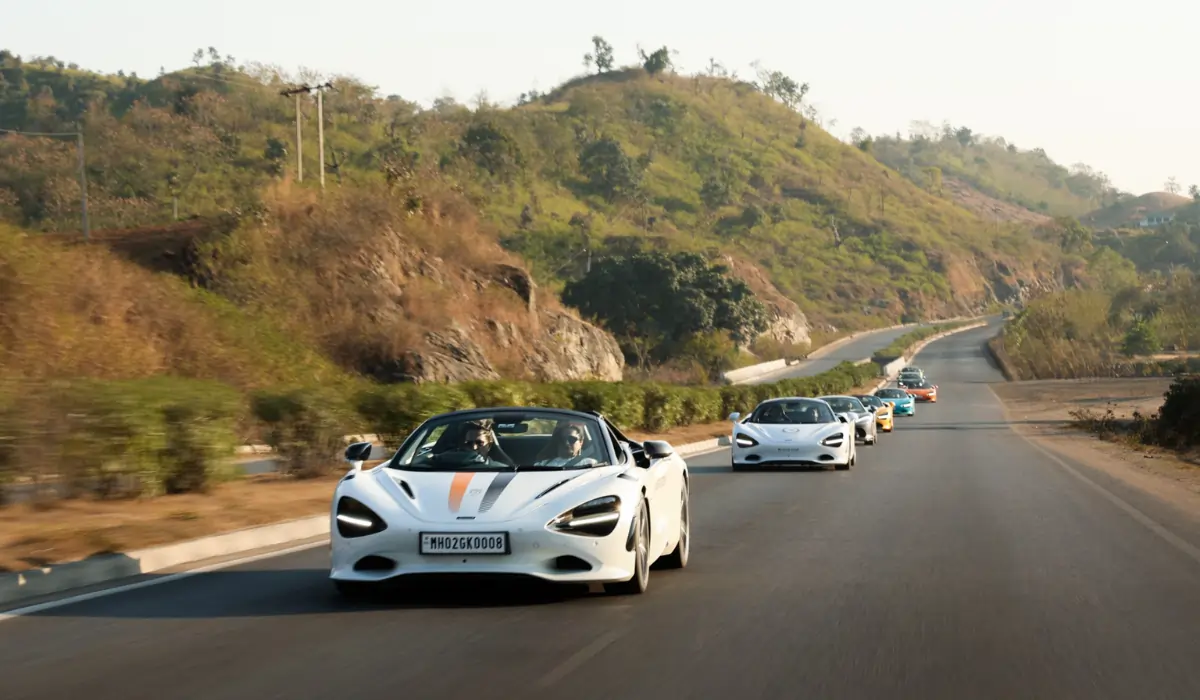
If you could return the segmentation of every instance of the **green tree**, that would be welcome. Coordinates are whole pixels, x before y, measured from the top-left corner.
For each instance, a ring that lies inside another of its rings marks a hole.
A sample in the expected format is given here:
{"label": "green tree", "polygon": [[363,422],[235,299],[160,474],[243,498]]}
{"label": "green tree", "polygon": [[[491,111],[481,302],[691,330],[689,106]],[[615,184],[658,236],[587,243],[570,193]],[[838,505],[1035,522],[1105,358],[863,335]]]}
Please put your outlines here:
{"label": "green tree", "polygon": [[670,350],[686,343],[698,335],[724,330],[735,343],[746,343],[768,327],[766,310],[745,283],[730,276],[726,267],[710,264],[701,256],[691,253],[668,254],[653,252],[600,259],[585,276],[566,285],[562,298],[587,316],[600,320],[617,336],[627,353],[644,366],[651,360],[662,360]]}
{"label": "green tree", "polygon": [[638,50],[643,63],[643,67],[650,75],[656,75],[673,67],[669,49],[664,46],[647,55],[644,51]]}
{"label": "green tree", "polygon": [[598,73],[603,73],[611,71],[614,66],[614,54],[613,47],[604,39],[600,35],[592,36],[593,51],[585,55],[584,60],[585,66],[595,65],[596,69]]}
{"label": "green tree", "polygon": [[493,176],[509,177],[523,165],[523,158],[519,148],[512,137],[491,120],[485,120],[472,124],[466,131],[459,144],[459,152]]}
{"label": "green tree", "polygon": [[1189,187],[1189,194],[1193,199],[1195,201],[1200,202],[1200,186],[1193,184]]}
{"label": "green tree", "polygon": [[591,190],[611,202],[624,198],[633,198],[641,185],[644,165],[626,154],[619,141],[607,136],[588,143],[581,151],[579,157],[580,171],[588,181]]}
{"label": "green tree", "polygon": [[1138,317],[1132,324],[1125,335],[1122,345],[1122,353],[1129,357],[1152,354],[1161,350],[1161,344],[1150,322],[1146,318]]}

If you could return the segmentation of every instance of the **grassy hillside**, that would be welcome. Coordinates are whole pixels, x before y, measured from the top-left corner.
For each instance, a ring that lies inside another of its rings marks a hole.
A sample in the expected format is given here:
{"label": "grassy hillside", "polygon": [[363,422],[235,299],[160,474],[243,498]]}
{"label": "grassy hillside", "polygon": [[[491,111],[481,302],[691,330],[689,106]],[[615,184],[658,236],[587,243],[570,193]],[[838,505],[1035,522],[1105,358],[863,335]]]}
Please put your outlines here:
{"label": "grassy hillside", "polygon": [[[469,108],[444,99],[428,111],[348,78],[334,78],[324,101],[327,194],[306,204],[301,190],[317,187],[316,112],[311,95],[302,95],[304,179],[285,208],[269,195],[285,180],[295,182],[295,101],[278,93],[292,83],[259,68],[238,68],[214,55],[185,70],[147,80],[133,76],[99,76],[51,63],[32,65],[0,52],[0,125],[25,131],[68,132],[81,120],[86,139],[89,206],[93,229],[157,225],[188,217],[225,215],[238,233],[219,250],[240,264],[223,268],[214,290],[252,313],[322,327],[327,337],[304,337],[333,356],[361,358],[365,348],[389,347],[389,360],[418,334],[393,333],[377,321],[349,326],[372,337],[348,351],[330,346],[347,326],[316,322],[311,306],[370,315],[378,299],[347,300],[304,247],[334,239],[328,255],[369,253],[375,236],[411,236],[403,221],[442,221],[447,206],[455,223],[454,245],[432,246],[430,236],[418,247],[451,270],[477,270],[484,260],[500,260],[497,242],[529,264],[542,288],[554,291],[585,273],[590,259],[648,249],[690,250],[750,271],[758,269],[821,330],[887,325],[900,320],[955,315],[1031,289],[1059,286],[1062,256],[1057,244],[1038,241],[1021,226],[987,221],[884,168],[872,155],[838,141],[804,116],[803,90],[778,73],[756,84],[706,76],[682,76],[652,64],[583,77],[507,110],[482,102]],[[0,217],[40,232],[78,230],[79,185],[73,139],[10,135],[0,137]],[[332,215],[359,192],[369,193],[361,238],[345,239]],[[432,293],[414,308],[447,310],[437,319],[419,318],[419,331],[454,321],[464,303]],[[311,305],[298,305],[300,289],[318,295]],[[447,278],[469,285],[475,273]]]}
{"label": "grassy hillside", "polygon": [[1141,220],[1148,216],[1171,213],[1194,202],[1192,198],[1166,192],[1154,192],[1135,197],[1124,198],[1107,206],[1088,213],[1080,218],[1081,223],[1094,228],[1113,228],[1136,227]]}
{"label": "grassy hillside", "polygon": [[881,161],[930,191],[948,193],[943,181],[953,179],[961,180],[985,195],[1018,205],[1033,212],[1053,216],[1081,216],[1118,199],[1122,195],[1111,184],[1107,176],[1083,164],[1067,168],[1053,161],[1042,148],[1023,149],[998,137],[983,137],[967,127],[953,127],[948,124],[939,129],[921,123],[908,138],[886,136],[870,139],[869,150]]}
{"label": "grassy hillside", "polygon": [[351,379],[311,345],[284,331],[266,316],[249,313],[215,294],[193,288],[174,276],[151,273],[98,248],[54,244],[0,224],[0,383],[17,380],[39,382],[65,378],[136,379],[162,374],[218,381],[246,389],[309,381],[338,385]]}

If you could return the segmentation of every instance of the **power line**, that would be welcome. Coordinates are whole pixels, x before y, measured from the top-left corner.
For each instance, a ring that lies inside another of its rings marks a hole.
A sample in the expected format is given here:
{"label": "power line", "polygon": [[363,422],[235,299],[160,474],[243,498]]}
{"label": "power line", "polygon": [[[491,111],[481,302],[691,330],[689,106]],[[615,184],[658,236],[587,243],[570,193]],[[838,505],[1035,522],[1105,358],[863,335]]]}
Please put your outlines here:
{"label": "power line", "polygon": [[30,132],[10,129],[0,128],[0,132],[28,136],[53,137],[63,136],[76,137],[78,132]]}
{"label": "power line", "polygon": [[81,216],[82,232],[85,240],[90,239],[90,228],[88,214],[87,177],[86,178],[85,157],[84,137],[82,123],[78,123],[76,132],[30,132],[0,128],[0,132],[27,136],[50,137],[73,137],[77,140],[78,162],[81,193]]}

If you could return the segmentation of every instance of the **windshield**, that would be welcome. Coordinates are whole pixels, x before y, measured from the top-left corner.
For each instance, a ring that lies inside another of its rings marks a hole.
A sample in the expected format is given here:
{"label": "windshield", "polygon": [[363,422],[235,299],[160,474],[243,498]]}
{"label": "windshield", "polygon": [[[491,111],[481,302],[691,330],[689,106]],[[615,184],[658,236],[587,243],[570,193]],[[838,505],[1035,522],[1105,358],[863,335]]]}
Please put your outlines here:
{"label": "windshield", "polygon": [[771,401],[758,406],[747,421],[748,423],[771,424],[808,424],[831,423],[837,420],[830,408],[822,402],[813,400],[799,400],[795,401]]}
{"label": "windshield", "polygon": [[918,380],[907,383],[910,388],[923,389],[930,389],[934,386],[930,382],[926,381]]}
{"label": "windshield", "polygon": [[546,410],[542,411],[499,411],[492,413],[474,411],[447,415],[422,424],[405,443],[389,467],[398,469],[444,471],[512,470],[547,470],[576,469],[610,465],[611,461],[602,426],[596,419]]}
{"label": "windshield", "polygon": [[876,396],[883,398],[895,398],[899,399],[908,397],[907,392],[899,389],[882,389],[876,392]]}
{"label": "windshield", "polygon": [[877,407],[878,408],[884,407],[884,402],[875,396],[866,395],[862,396],[856,396],[864,405]]}
{"label": "windshield", "polygon": [[848,397],[828,397],[823,399],[837,412],[851,412],[862,413],[866,410],[861,403],[856,399]]}

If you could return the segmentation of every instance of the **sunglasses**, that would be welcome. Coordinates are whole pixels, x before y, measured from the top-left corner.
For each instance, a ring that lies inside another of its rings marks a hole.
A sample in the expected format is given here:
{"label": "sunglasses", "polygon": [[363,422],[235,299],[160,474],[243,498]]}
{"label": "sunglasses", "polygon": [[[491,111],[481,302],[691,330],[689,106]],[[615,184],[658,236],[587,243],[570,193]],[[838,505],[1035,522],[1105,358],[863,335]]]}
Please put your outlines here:
{"label": "sunglasses", "polygon": [[583,439],[582,436],[575,434],[565,434],[565,440],[568,444],[581,443]]}
{"label": "sunglasses", "polygon": [[466,442],[466,446],[467,446],[473,449],[478,449],[484,447],[489,443],[486,440],[480,439],[470,441]]}

